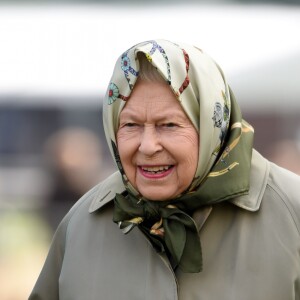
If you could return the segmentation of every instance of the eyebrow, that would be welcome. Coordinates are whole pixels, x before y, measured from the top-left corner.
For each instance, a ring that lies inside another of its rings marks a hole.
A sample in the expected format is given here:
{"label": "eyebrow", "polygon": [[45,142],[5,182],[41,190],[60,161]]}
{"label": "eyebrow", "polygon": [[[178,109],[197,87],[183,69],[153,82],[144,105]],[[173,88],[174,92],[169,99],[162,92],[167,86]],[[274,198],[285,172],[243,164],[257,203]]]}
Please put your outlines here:
{"label": "eyebrow", "polygon": [[[156,114],[155,119],[162,121],[165,120],[189,120],[189,119],[186,114],[182,111],[183,112],[177,112],[172,111],[168,112],[164,112]],[[122,111],[120,115],[120,119],[123,118],[130,118],[139,120],[141,117],[140,113],[138,111],[130,110],[125,110],[127,111]]]}

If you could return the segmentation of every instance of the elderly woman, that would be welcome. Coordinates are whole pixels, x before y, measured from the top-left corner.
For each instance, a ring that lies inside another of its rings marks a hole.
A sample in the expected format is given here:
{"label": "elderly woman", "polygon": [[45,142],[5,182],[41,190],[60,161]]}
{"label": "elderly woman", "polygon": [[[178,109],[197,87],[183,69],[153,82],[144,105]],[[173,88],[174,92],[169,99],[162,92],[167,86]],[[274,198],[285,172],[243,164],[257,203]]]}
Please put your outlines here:
{"label": "elderly woman", "polygon": [[103,118],[108,145],[119,170],[82,197],[66,216],[57,230],[44,266],[32,293],[29,299],[81,299],[124,299],[172,299],[279,300],[300,299],[300,241],[299,194],[296,189],[300,184],[299,177],[269,162],[252,148],[253,128],[242,119],[239,108],[220,68],[208,55],[198,48],[163,40],[157,40],[137,44],[122,54],[116,64],[104,102]]}

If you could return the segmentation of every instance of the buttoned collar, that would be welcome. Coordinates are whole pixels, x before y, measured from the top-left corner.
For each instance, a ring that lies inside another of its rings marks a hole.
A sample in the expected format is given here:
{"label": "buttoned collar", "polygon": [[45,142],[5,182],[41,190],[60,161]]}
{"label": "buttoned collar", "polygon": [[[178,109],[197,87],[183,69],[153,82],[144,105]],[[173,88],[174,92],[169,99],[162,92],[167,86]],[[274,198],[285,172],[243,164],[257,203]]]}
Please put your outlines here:
{"label": "buttoned collar", "polygon": [[[258,211],[262,200],[267,183],[269,172],[269,162],[264,158],[256,151],[254,149],[252,157],[250,180],[250,188],[248,194],[231,199],[229,202],[243,209],[250,211]],[[120,173],[118,171],[114,173],[104,181],[98,185],[97,190],[90,206],[89,211],[91,213],[95,212],[106,204],[114,199],[116,193],[123,193],[125,190]]]}

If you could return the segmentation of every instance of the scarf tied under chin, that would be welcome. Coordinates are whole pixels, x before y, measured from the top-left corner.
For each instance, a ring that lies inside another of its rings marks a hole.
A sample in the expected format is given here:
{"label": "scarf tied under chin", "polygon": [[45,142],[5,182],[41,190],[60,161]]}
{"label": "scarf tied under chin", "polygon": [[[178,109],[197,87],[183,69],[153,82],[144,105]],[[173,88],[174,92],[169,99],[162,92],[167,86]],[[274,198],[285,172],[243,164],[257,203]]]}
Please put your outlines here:
{"label": "scarf tied under chin", "polygon": [[136,225],[144,233],[158,252],[166,252],[174,269],[179,266],[183,272],[195,273],[202,271],[202,256],[200,240],[197,225],[191,216],[169,202],[155,201],[138,201],[128,193],[126,197],[120,194],[116,194],[114,201],[115,207],[113,221],[118,224],[124,233],[129,233]]}

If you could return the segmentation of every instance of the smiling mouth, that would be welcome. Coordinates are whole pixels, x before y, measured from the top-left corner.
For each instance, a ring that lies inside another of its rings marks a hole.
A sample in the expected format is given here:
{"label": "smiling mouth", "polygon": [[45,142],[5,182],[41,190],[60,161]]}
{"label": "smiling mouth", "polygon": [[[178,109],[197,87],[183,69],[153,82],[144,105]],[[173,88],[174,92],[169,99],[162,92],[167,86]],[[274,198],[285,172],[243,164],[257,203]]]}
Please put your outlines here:
{"label": "smiling mouth", "polygon": [[141,169],[143,173],[146,173],[150,175],[162,174],[168,171],[174,167],[173,165],[167,165],[163,166],[154,166],[150,167],[146,166],[140,166],[140,170]]}

